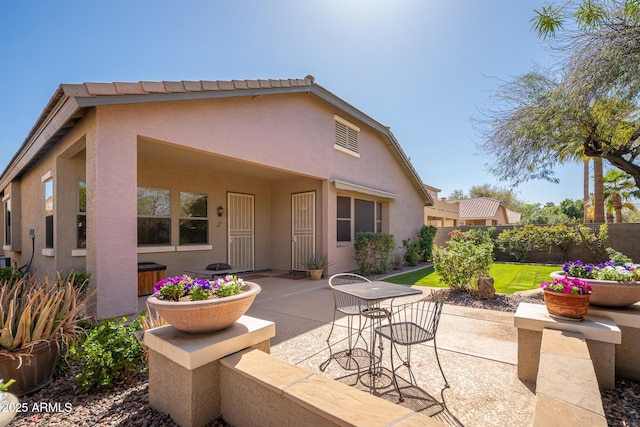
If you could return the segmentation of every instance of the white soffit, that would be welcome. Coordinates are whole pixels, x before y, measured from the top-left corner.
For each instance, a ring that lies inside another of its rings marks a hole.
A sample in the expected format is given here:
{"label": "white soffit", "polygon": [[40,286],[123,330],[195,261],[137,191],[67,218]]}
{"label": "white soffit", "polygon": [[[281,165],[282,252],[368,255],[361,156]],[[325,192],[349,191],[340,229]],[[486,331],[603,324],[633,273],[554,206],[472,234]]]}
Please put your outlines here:
{"label": "white soffit", "polygon": [[379,198],[390,199],[396,199],[400,196],[394,193],[363,186],[335,179],[331,180],[335,185],[336,189],[355,192],[369,195],[374,196]]}

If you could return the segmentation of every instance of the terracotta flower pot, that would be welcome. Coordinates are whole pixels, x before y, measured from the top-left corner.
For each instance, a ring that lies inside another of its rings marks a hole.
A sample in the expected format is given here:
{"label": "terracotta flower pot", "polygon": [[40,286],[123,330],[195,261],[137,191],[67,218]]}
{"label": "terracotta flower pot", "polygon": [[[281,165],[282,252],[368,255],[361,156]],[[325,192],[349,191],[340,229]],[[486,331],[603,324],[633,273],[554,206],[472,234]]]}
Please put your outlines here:
{"label": "terracotta flower pot", "polygon": [[[590,304],[595,305],[613,307],[626,307],[640,301],[640,283],[636,282],[623,282],[589,279],[584,279],[580,279],[588,282],[592,289]],[[562,271],[557,271],[550,274],[551,278],[556,279],[562,279],[567,275]]]}
{"label": "terracotta flower pot", "polygon": [[544,292],[544,298],[547,309],[550,315],[578,321],[581,321],[587,313],[589,307],[589,303],[591,295],[589,294],[582,295],[578,294],[567,294],[565,293],[552,291],[545,289]]}
{"label": "terracotta flower pot", "polygon": [[194,334],[213,333],[229,327],[247,311],[262,288],[256,283],[244,281],[244,291],[240,294],[222,298],[217,298],[199,301],[181,301],[181,302],[161,300],[153,295],[146,300],[150,307],[156,310],[160,316],[175,328],[181,331]]}
{"label": "terracotta flower pot", "polygon": [[324,269],[311,269],[313,270],[309,270],[309,272],[311,280],[319,280],[322,278],[323,270]]}

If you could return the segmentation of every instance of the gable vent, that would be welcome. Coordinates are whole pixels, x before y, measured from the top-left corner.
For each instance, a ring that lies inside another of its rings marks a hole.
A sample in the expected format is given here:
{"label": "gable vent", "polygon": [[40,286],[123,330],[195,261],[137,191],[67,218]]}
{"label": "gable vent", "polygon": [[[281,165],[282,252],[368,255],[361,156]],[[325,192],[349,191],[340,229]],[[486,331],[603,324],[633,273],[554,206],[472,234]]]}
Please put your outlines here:
{"label": "gable vent", "polygon": [[336,146],[354,153],[358,153],[358,134],[360,130],[358,127],[335,115],[335,144]]}

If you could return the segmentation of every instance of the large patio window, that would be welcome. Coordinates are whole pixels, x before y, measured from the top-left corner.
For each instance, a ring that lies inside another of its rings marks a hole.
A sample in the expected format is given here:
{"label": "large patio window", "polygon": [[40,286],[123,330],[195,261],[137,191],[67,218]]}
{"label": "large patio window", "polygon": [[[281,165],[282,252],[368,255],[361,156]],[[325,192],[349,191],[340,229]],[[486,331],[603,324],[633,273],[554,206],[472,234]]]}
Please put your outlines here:
{"label": "large patio window", "polygon": [[77,242],[76,247],[79,249],[86,249],[86,233],[87,229],[86,218],[86,181],[78,181],[78,200],[77,223]]}
{"label": "large patio window", "polygon": [[45,210],[45,248],[50,249],[54,248],[54,198],[53,179],[48,179],[44,182]]}
{"label": "large patio window", "polygon": [[138,245],[165,245],[170,244],[171,232],[171,226],[170,191],[166,189],[158,189],[142,187],[138,187],[137,194],[138,227]]}
{"label": "large patio window", "polygon": [[380,233],[382,230],[382,207],[381,203],[371,200],[367,200],[342,196],[338,196],[337,201],[337,242],[351,242],[356,232],[373,232]]}
{"label": "large patio window", "polygon": [[180,203],[179,236],[179,240],[180,244],[199,244],[208,243],[208,224],[207,195],[187,192],[180,192]]}

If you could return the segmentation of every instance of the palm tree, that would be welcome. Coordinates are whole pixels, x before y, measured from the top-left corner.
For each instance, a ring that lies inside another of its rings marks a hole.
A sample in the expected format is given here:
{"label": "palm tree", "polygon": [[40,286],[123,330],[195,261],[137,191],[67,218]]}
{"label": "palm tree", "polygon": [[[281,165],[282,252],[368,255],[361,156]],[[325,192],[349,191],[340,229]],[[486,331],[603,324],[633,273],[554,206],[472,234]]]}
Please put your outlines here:
{"label": "palm tree", "polygon": [[605,202],[608,208],[615,212],[615,222],[623,222],[622,211],[625,208],[635,211],[635,206],[628,201],[633,197],[638,197],[640,194],[631,176],[617,169],[611,169],[604,175],[603,179]]}
{"label": "palm tree", "polygon": [[585,224],[589,223],[589,215],[588,210],[590,198],[589,191],[590,168],[589,170],[590,158],[585,156],[582,159],[584,164],[583,181],[583,204],[584,210],[583,221]]}
{"label": "palm tree", "polygon": [[602,157],[593,157],[594,165],[594,223],[605,223],[604,200],[603,175],[603,166]]}

